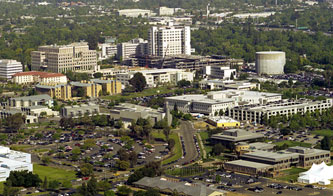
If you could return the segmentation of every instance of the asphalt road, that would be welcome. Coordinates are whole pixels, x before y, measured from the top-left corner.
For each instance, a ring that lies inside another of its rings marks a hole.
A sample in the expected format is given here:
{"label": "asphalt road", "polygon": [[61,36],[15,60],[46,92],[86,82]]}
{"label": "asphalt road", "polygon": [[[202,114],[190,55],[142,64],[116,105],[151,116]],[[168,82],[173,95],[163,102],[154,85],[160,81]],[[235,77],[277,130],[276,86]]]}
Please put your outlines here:
{"label": "asphalt road", "polygon": [[174,164],[175,165],[182,165],[182,164],[191,162],[191,161],[196,159],[198,156],[198,152],[196,148],[195,143],[193,136],[195,135],[196,131],[191,123],[186,121],[181,121],[179,132],[182,137],[184,141],[184,145],[185,149],[182,150],[187,152],[183,159],[181,159]]}

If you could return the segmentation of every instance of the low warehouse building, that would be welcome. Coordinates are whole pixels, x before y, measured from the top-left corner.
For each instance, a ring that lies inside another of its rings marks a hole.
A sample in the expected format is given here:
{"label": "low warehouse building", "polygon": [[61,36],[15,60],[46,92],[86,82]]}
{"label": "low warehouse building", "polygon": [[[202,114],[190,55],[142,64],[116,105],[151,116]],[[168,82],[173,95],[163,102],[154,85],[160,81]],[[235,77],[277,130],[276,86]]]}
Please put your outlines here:
{"label": "low warehouse building", "polygon": [[218,116],[216,117],[211,117],[207,119],[207,122],[213,125],[213,126],[220,127],[238,127],[240,126],[240,122],[233,119],[229,117],[223,116]]}

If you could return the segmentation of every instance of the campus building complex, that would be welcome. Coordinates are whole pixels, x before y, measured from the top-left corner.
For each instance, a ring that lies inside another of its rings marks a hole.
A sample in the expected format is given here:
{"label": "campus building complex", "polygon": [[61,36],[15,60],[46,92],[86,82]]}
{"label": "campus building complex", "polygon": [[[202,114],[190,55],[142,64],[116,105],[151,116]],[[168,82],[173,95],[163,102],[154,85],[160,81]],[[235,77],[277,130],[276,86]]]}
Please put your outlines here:
{"label": "campus building complex", "polygon": [[330,163],[330,152],[325,150],[316,149],[301,147],[295,146],[297,147],[291,147],[286,150],[278,151],[276,152],[259,150],[255,150],[251,152],[245,153],[240,156],[241,160],[231,161],[224,164],[225,169],[237,172],[245,173],[253,175],[255,174],[266,175],[268,174],[275,175],[276,171],[287,169],[294,166],[303,167],[309,167],[313,164],[319,164],[323,162]]}
{"label": "campus building complex", "polygon": [[50,97],[62,100],[71,100],[72,96],[72,89],[70,85],[65,84],[47,83],[40,83],[35,86],[35,88],[38,94],[48,94]]}
{"label": "campus building complex", "polygon": [[121,82],[124,85],[129,85],[129,80],[138,72],[142,73],[145,78],[146,78],[146,82],[148,87],[154,87],[160,84],[166,83],[177,84],[178,81],[182,80],[186,80],[192,82],[194,78],[194,72],[188,72],[184,70],[174,69],[150,69],[152,70],[147,70],[133,71],[126,73],[121,73],[116,75],[116,80]]}
{"label": "campus building complex", "polygon": [[327,99],[319,101],[303,100],[294,100],[296,101],[285,100],[274,103],[262,105],[239,106],[230,109],[229,116],[237,120],[242,121],[247,121],[252,122],[261,123],[264,117],[268,119],[272,116],[281,115],[289,116],[297,113],[304,114],[307,112],[314,112],[317,110],[320,112],[333,106],[333,99]]}
{"label": "campus building complex", "polygon": [[262,104],[267,104],[272,102],[281,101],[281,94],[273,93],[265,93],[254,91],[252,91],[224,90],[226,91],[216,91],[210,92],[206,95],[201,94],[189,95],[170,97],[165,98],[165,107],[172,111],[176,105],[179,110],[185,113],[200,113],[208,115],[213,116],[221,111],[226,111],[239,105]]}
{"label": "campus building complex", "polygon": [[97,63],[97,56],[95,50],[90,50],[88,44],[85,42],[80,42],[67,45],[54,45],[42,46],[38,47],[38,51],[33,51],[31,54],[31,59],[32,63],[31,68],[35,71],[43,70],[57,73],[61,73],[69,71],[86,70],[91,70],[96,69]]}
{"label": "campus building complex", "polygon": [[54,106],[53,105],[53,100],[49,95],[45,94],[41,95],[29,96],[22,97],[10,98],[8,100],[8,106],[10,107],[17,108],[33,106],[37,106],[44,105],[50,107]]}
{"label": "campus building complex", "polygon": [[81,81],[79,82],[72,82],[70,83],[72,90],[72,97],[88,97],[93,98],[98,97],[102,95],[102,85],[94,83],[95,82],[89,81]]}
{"label": "campus building complex", "polygon": [[[162,110],[158,110],[147,107],[131,104],[120,104],[122,105],[115,106],[110,112],[110,118],[117,119],[121,119],[125,124],[126,125],[130,125],[133,120],[136,120],[140,118],[147,119],[154,125],[157,122],[164,119],[165,118],[167,114],[163,111]],[[170,120],[172,119],[167,119]]]}
{"label": "campus building complex", "polygon": [[94,114],[99,114],[100,110],[98,105],[91,103],[87,104],[84,104],[71,106],[67,106],[63,107],[60,111],[60,116],[63,117],[70,118],[68,117],[76,118],[86,116],[84,115],[90,116]]}

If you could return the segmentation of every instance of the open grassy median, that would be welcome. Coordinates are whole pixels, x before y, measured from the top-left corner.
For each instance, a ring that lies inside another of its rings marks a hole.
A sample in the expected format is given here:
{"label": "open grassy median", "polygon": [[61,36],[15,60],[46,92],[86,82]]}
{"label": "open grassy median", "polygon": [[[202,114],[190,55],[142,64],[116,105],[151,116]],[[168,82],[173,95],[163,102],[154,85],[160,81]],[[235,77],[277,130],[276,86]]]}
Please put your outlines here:
{"label": "open grassy median", "polygon": [[283,176],[277,178],[278,180],[287,181],[291,181],[289,180],[296,181],[297,181],[298,176],[299,178],[299,173],[306,171],[307,171],[307,170],[303,168],[299,168],[293,167],[295,168],[292,168],[285,170],[282,171],[283,175]]}
{"label": "open grassy median", "polygon": [[172,88],[166,86],[162,86],[162,87],[153,88],[149,88],[144,90],[141,92],[132,93],[128,95],[122,95],[122,94],[106,96],[101,97],[102,99],[113,100],[113,101],[123,99],[127,100],[130,99],[137,97],[142,97],[156,95],[170,93],[174,91]]}
{"label": "open grassy median", "polygon": [[47,180],[56,180],[60,181],[67,180],[72,180],[76,178],[75,172],[74,171],[66,170],[58,168],[47,166],[40,165],[38,164],[34,164],[33,167],[33,172],[34,174],[38,174],[41,179],[44,180],[45,176],[49,179]]}
{"label": "open grassy median", "polygon": [[[175,143],[175,145],[172,150],[171,155],[172,153],[171,157],[168,158],[162,161],[162,165],[164,165],[176,160],[180,159],[182,156],[182,149],[180,139],[177,133],[173,132],[169,135],[170,140],[171,139],[174,139]],[[152,134],[154,138],[163,139],[164,141],[166,140],[165,135],[161,132],[163,131],[154,131]]]}
{"label": "open grassy median", "polygon": [[333,130],[325,129],[323,130],[319,130],[311,131],[312,134],[317,135],[324,136],[333,137]]}

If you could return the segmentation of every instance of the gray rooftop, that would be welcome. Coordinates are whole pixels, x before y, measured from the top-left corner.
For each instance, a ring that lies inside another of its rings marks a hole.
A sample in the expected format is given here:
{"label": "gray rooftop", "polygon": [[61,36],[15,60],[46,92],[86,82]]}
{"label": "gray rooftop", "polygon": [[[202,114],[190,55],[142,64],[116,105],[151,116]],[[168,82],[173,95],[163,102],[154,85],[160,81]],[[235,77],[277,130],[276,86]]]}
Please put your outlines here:
{"label": "gray rooftop", "polygon": [[241,157],[257,158],[265,160],[274,161],[278,161],[284,159],[293,157],[298,158],[299,154],[297,153],[296,153],[285,151],[272,152],[260,150],[257,150],[255,151],[243,154]]}
{"label": "gray rooftop", "polygon": [[71,82],[69,83],[73,86],[80,87],[88,87],[92,85],[92,83],[87,83],[75,82]]}
{"label": "gray rooftop", "polygon": [[155,177],[153,178],[149,177],[145,177],[140,180],[136,182],[134,182],[134,184],[146,187],[155,188],[162,190],[169,190],[169,192],[171,192],[175,190],[179,193],[182,193],[186,195],[195,196],[207,196],[211,194],[216,191],[216,192],[220,192],[221,194],[225,194],[226,192],[221,190],[213,189],[205,186],[204,184],[194,183],[191,184],[186,182],[178,182],[177,179],[170,179],[159,177]]}
{"label": "gray rooftop", "polygon": [[53,89],[58,87],[65,86],[65,84],[50,85],[46,85],[38,84],[37,83],[36,88],[51,89]]}
{"label": "gray rooftop", "polygon": [[260,163],[250,161],[242,160],[234,160],[236,161],[231,161],[227,162],[227,164],[231,164],[234,165],[247,167],[259,169],[270,168],[272,167],[272,165]]}
{"label": "gray rooftop", "polygon": [[275,147],[277,145],[271,144],[270,144],[262,142],[253,142],[255,143],[250,143],[249,145],[251,149],[264,150],[271,149]]}
{"label": "gray rooftop", "polygon": [[49,95],[45,94],[41,94],[43,95],[26,96],[24,97],[10,98],[11,100],[20,101],[31,101],[29,100],[33,101],[48,100],[52,100],[52,99]]}
{"label": "gray rooftop", "polygon": [[228,129],[230,130],[225,130],[221,133],[215,134],[210,138],[214,139],[227,141],[234,142],[243,141],[260,138],[264,137],[264,135],[259,133],[255,133],[251,131],[249,131],[242,129]]}
{"label": "gray rooftop", "polygon": [[110,80],[96,79],[91,79],[92,82],[99,84],[105,84],[114,82],[117,80]]}

